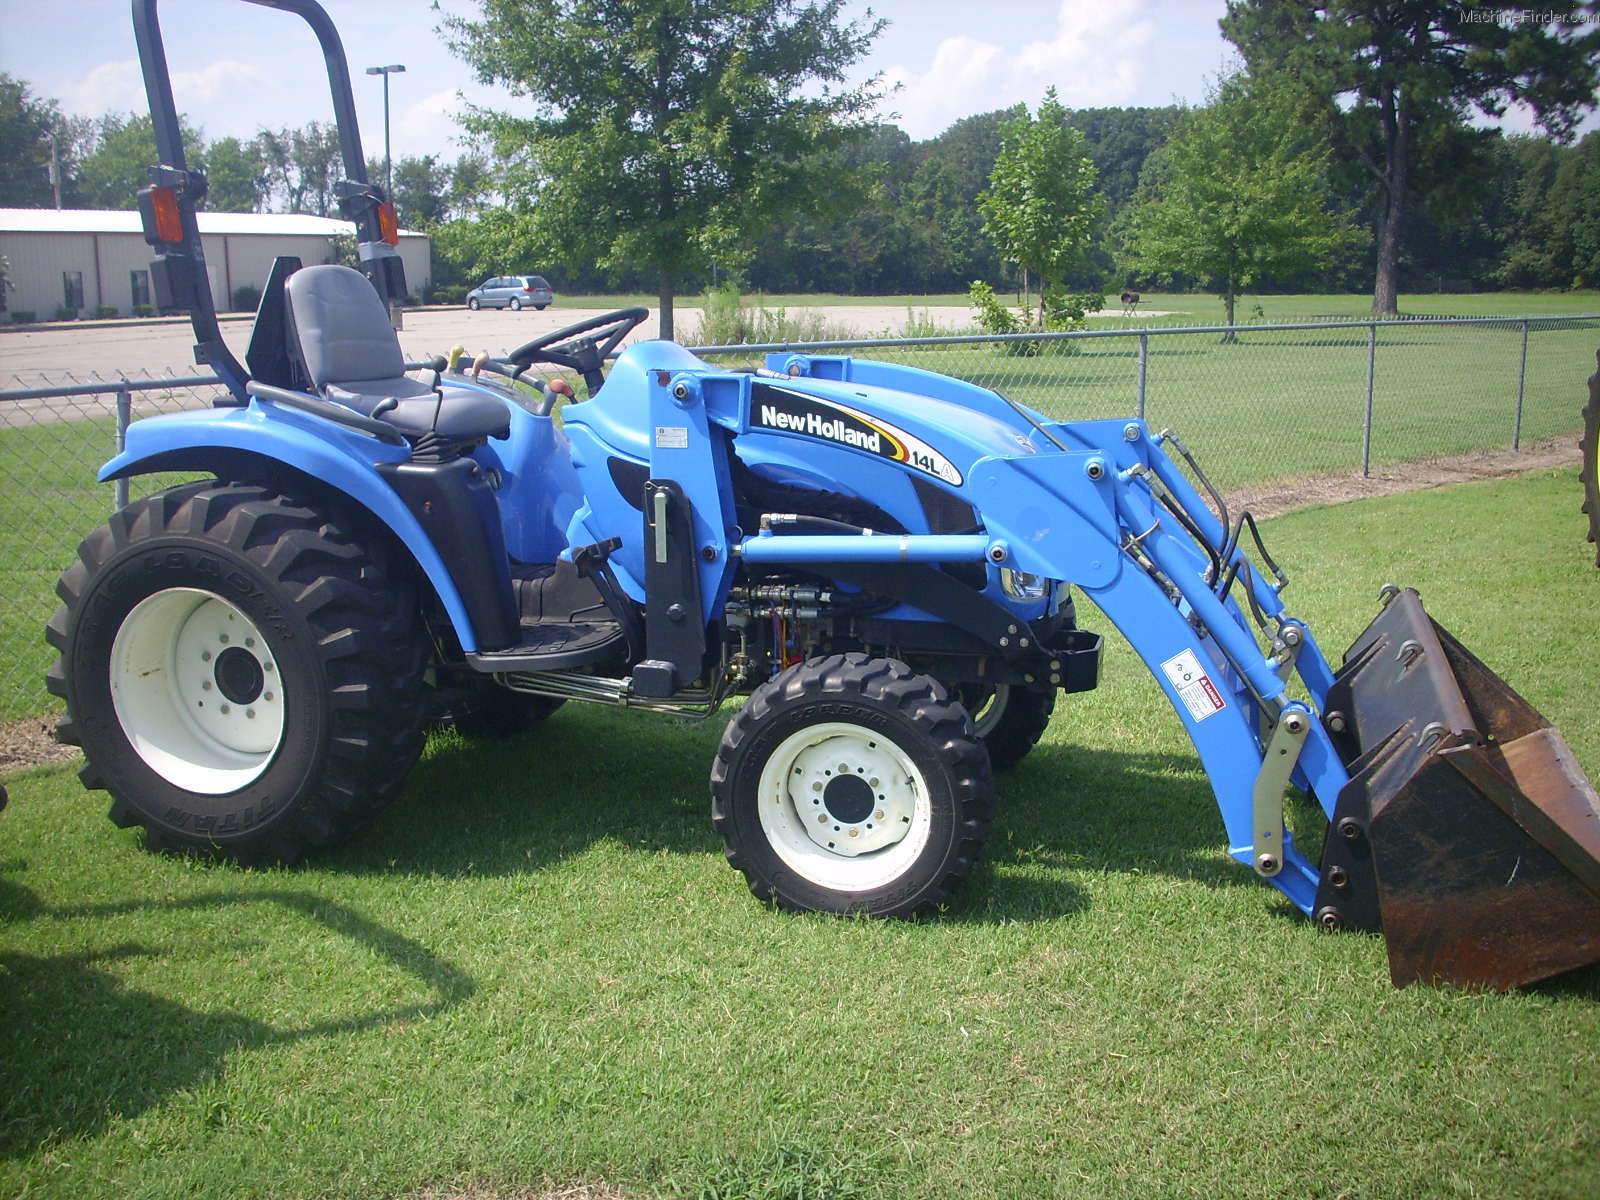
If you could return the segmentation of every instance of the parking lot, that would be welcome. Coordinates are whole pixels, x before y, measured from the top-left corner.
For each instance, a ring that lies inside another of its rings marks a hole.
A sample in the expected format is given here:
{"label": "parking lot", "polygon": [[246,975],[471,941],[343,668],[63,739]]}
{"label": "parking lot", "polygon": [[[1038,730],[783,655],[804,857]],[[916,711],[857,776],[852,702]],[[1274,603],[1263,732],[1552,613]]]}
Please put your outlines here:
{"label": "parking lot", "polygon": [[[127,377],[170,377],[209,373],[193,365],[193,334],[186,318],[170,318],[156,321],[85,322],[0,331],[0,390],[47,386],[70,377],[81,380]],[[408,360],[419,361],[461,345],[472,355],[487,350],[499,357],[540,335],[607,311],[603,309],[562,307],[558,304],[543,311],[471,310],[439,307],[405,312],[399,339]],[[866,335],[900,327],[907,315],[902,307],[861,305],[821,308],[828,322]],[[224,340],[242,361],[249,343],[251,318],[231,315],[220,322]],[[680,342],[694,344],[699,325],[698,308],[677,309],[676,334]],[[970,309],[953,307],[930,310],[930,319],[948,329],[970,323]],[[658,336],[654,309],[650,318],[636,329],[629,340]]]}

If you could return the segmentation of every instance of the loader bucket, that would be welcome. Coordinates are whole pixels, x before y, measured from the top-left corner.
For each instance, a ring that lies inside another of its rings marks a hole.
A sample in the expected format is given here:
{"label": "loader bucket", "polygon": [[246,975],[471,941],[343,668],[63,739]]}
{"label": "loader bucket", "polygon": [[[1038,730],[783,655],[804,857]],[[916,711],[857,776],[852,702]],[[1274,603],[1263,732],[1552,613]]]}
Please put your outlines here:
{"label": "loader bucket", "polygon": [[1383,929],[1394,985],[1423,982],[1505,990],[1535,982],[1600,960],[1600,801],[1560,733],[1500,678],[1427,616],[1415,591],[1394,592],[1376,619],[1350,647],[1326,697],[1324,719],[1351,777],[1339,795],[1325,841],[1315,913],[1325,928]]}

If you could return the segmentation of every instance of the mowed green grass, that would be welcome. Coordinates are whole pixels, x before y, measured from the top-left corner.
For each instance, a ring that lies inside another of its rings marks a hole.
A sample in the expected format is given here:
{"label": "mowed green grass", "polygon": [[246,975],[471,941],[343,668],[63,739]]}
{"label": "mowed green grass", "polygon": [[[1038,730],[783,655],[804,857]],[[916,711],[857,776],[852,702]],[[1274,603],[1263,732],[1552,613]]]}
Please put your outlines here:
{"label": "mowed green grass", "polygon": [[[435,736],[401,800],[360,840],[296,870],[247,871],[146,855],[64,767],[12,777],[0,839],[0,1196],[495,1197],[605,1180],[634,1197],[1592,1197],[1600,1137],[1600,969],[1507,996],[1390,986],[1379,938],[1322,935],[1226,855],[1207,783],[1175,717],[1127,647],[1114,644],[1098,692],[1066,699],[1040,748],[1001,783],[989,857],[942,917],[912,924],[784,916],[751,899],[709,830],[706,773],[721,727],[567,706],[532,736],[499,745]],[[1270,545],[1295,577],[1288,595],[1334,655],[1371,617],[1382,581],[1415,582],[1434,614],[1565,730],[1581,763],[1600,774],[1600,723],[1593,706],[1600,591],[1573,470],[1302,512],[1266,524]]]}

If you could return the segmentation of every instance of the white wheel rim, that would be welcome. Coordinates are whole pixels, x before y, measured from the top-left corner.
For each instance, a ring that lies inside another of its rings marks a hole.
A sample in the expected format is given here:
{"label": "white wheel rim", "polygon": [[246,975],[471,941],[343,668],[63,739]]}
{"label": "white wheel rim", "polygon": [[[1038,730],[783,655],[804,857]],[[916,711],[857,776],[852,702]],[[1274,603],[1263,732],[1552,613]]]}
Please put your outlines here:
{"label": "white wheel rim", "polygon": [[840,892],[864,892],[892,884],[909,870],[927,846],[931,828],[931,807],[926,779],[901,748],[887,737],[852,723],[832,722],[809,726],[783,740],[764,765],[758,786],[760,823],[769,845],[786,866],[813,884]]}
{"label": "white wheel rim", "polygon": [[146,765],[174,785],[196,793],[218,795],[236,791],[258,778],[273,759],[284,738],[285,706],[277,665],[260,630],[237,608],[210,592],[185,587],[159,591],[139,603],[123,621],[112,646],[109,682],[114,709],[130,744]]}
{"label": "white wheel rim", "polygon": [[985,737],[998,726],[1003,716],[1009,699],[1010,685],[996,684],[982,702],[970,711],[976,734],[980,739]]}

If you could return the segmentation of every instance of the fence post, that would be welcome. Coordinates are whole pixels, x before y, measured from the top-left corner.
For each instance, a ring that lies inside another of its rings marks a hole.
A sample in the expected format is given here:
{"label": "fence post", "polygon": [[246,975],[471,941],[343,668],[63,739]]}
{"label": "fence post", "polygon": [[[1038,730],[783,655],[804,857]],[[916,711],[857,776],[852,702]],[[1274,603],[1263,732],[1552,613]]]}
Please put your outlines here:
{"label": "fence post", "polygon": [[[125,386],[117,390],[115,399],[116,409],[116,421],[115,444],[116,453],[120,456],[125,448],[127,430],[131,420],[131,391]],[[116,479],[114,486],[116,511],[126,507],[129,501],[129,482],[126,476]]]}
{"label": "fence post", "polygon": [[1376,330],[1376,322],[1370,322],[1368,326],[1368,350],[1362,450],[1362,473],[1364,479],[1370,477],[1370,468],[1374,398]]}
{"label": "fence post", "polygon": [[1138,420],[1144,421],[1146,413],[1146,393],[1149,338],[1148,332],[1141,332],[1139,336],[1139,346],[1137,388],[1137,403],[1136,416]]}
{"label": "fence post", "polygon": [[1521,353],[1513,435],[1513,450],[1519,450],[1523,414],[1529,330],[1530,322],[1525,317],[1521,322]]}

